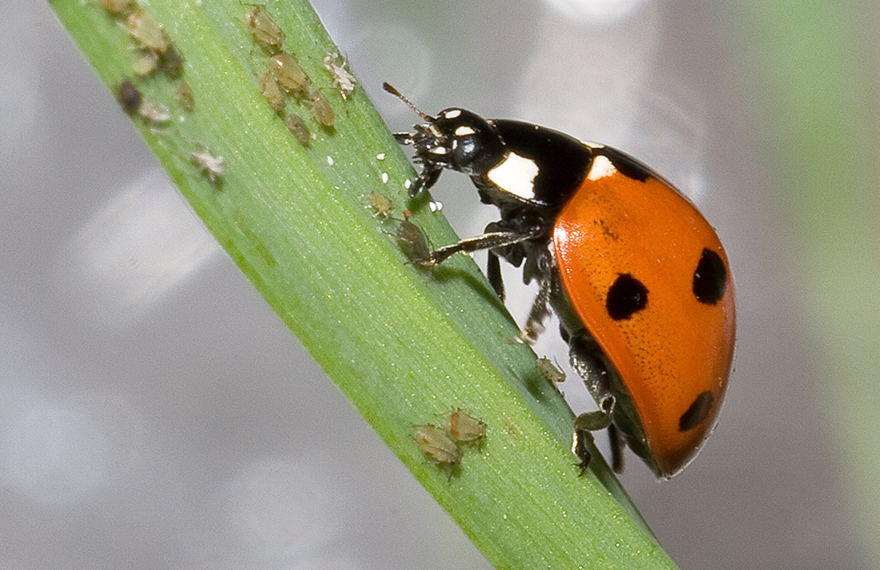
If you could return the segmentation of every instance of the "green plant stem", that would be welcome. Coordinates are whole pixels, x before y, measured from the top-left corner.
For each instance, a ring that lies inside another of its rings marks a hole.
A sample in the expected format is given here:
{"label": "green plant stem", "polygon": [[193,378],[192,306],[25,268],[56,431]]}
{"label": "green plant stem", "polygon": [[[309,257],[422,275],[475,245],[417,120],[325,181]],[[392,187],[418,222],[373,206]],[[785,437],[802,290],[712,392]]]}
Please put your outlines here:
{"label": "green plant stem", "polygon": [[[562,399],[542,374],[529,347],[510,342],[519,334],[516,326],[471,260],[461,257],[428,274],[411,265],[393,237],[406,207],[435,244],[457,239],[441,215],[429,211],[424,200],[408,203],[404,184],[414,171],[360,88],[344,100],[323,65],[323,57],[337,51],[309,5],[303,0],[267,4],[287,37],[283,48],[294,53],[316,89],[325,95],[337,114],[333,129],[317,124],[304,97],[288,97],[286,113],[300,114],[316,137],[306,146],[300,144],[262,96],[256,75],[264,70],[268,56],[252,39],[244,23],[249,5],[233,0],[152,0],[140,6],[165,28],[185,61],[181,77],[192,90],[194,105],[188,112],[174,97],[177,80],[160,71],[134,81],[147,99],[170,108],[173,120],[158,126],[134,115],[135,125],[207,227],[356,408],[498,568],[674,568],[598,454],[588,474],[579,478],[569,447],[572,415]],[[108,15],[97,0],[52,0],[54,8],[106,84],[114,90],[129,75],[136,53],[122,19]],[[441,422],[442,415],[459,407],[488,425],[483,446],[471,448],[451,475],[429,462],[413,440],[416,425]],[[224,159],[225,168],[212,183],[190,156],[201,149]],[[381,221],[365,204],[372,193],[392,199],[392,217]]]}

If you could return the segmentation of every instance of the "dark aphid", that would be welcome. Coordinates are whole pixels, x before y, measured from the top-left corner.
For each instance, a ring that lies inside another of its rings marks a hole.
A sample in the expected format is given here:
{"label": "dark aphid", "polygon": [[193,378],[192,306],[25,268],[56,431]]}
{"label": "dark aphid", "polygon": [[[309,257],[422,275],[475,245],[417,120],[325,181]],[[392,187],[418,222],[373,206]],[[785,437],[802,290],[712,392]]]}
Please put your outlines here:
{"label": "dark aphid", "polygon": [[170,44],[164,53],[162,53],[159,62],[159,66],[165,75],[173,79],[177,78],[182,74],[183,70],[184,59],[174,44]]}
{"label": "dark aphid", "polygon": [[397,231],[396,236],[398,244],[410,261],[417,263],[427,258],[430,254],[430,249],[427,242],[427,238],[421,228],[408,219],[404,219],[399,225]]}
{"label": "dark aphid", "polygon": [[292,114],[286,119],[285,123],[288,128],[301,145],[308,145],[311,141],[312,136],[310,131],[304,120],[296,114]]}
{"label": "dark aphid", "polygon": [[127,114],[133,114],[139,111],[143,98],[141,91],[136,87],[130,79],[126,79],[118,86],[117,93],[117,98],[120,104]]}

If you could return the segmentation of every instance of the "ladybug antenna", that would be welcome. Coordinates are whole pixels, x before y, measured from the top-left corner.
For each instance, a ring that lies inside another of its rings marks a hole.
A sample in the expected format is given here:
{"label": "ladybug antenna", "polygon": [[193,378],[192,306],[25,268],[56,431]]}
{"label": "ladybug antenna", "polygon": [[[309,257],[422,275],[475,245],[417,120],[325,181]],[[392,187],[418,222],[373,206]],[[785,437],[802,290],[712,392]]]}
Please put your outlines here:
{"label": "ladybug antenna", "polygon": [[412,110],[424,120],[427,122],[432,122],[436,119],[419,110],[413,103],[387,82],[383,82],[383,89],[387,92],[395,96],[405,103]]}

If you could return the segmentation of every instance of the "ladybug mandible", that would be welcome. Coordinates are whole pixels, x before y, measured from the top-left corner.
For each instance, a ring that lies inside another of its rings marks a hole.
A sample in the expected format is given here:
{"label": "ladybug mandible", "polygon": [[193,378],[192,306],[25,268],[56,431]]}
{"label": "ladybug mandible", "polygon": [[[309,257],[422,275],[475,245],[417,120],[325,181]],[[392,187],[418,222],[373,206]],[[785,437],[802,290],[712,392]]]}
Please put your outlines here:
{"label": "ladybug mandible", "polygon": [[461,108],[448,108],[435,117],[422,113],[388,83],[383,88],[401,99],[425,121],[409,133],[394,134],[400,144],[413,146],[415,159],[423,168],[410,190],[411,198],[433,185],[444,168],[469,174],[483,203],[498,206],[501,220],[488,224],[484,234],[433,250],[420,264],[434,267],[456,253],[488,250],[487,278],[500,297],[504,296],[499,257],[524,270],[524,282],[538,281],[539,291],[523,330],[525,340],[535,339],[552,307],[560,319],[561,334],[569,346],[572,365],[585,382],[600,409],[575,418],[573,449],[585,470],[590,458],[585,445],[591,430],[609,428],[614,468],[621,471],[623,441],[661,478],[671,478],[694,458],[715,424],[731,370],[735,333],[734,289],[728,259],[715,231],[687,198],[645,165],[615,148],[581,141],[559,132],[525,122],[484,118]]}

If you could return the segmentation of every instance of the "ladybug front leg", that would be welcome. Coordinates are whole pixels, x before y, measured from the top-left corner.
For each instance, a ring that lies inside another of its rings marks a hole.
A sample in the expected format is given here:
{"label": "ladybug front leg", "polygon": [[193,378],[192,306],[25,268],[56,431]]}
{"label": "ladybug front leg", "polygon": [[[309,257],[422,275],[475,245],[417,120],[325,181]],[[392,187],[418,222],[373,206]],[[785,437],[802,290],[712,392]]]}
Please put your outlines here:
{"label": "ladybug front leg", "polygon": [[525,233],[512,231],[492,232],[462,240],[454,244],[448,245],[431,252],[426,258],[416,261],[421,265],[427,267],[437,266],[453,255],[460,252],[469,253],[480,250],[501,248],[530,240],[539,235],[540,229],[533,232]]}
{"label": "ladybug front leg", "polygon": [[443,169],[443,167],[430,162],[425,162],[423,167],[417,178],[410,187],[408,192],[409,198],[414,198],[422,190],[430,189],[437,181]]}

